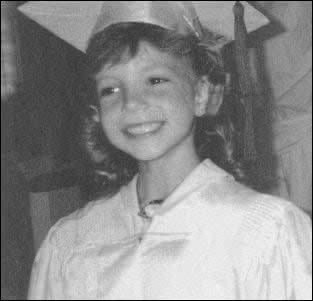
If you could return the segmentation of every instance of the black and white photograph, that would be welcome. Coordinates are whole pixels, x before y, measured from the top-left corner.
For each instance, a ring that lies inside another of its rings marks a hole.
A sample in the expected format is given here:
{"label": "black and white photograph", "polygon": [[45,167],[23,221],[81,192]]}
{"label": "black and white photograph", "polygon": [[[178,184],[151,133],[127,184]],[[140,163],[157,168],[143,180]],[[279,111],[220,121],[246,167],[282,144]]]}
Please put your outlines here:
{"label": "black and white photograph", "polygon": [[1,1],[1,300],[312,300],[312,1]]}

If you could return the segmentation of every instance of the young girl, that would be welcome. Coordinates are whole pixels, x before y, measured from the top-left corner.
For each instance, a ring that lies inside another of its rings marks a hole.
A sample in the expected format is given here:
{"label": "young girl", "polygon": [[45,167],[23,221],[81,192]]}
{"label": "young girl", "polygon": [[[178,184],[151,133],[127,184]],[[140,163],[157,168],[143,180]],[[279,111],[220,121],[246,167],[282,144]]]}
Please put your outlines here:
{"label": "young girl", "polygon": [[91,103],[93,115],[87,120],[85,135],[88,150],[101,158],[103,171],[107,176],[106,193],[80,210],[61,220],[50,230],[35,259],[29,292],[29,299],[189,299],[193,300],[204,299],[311,299],[311,226],[309,218],[289,202],[256,192],[239,183],[244,178],[239,166],[232,157],[231,124],[226,122],[226,127],[217,116],[222,102],[219,70],[217,62],[194,34],[166,28],[152,22],[138,23],[128,16],[128,22],[112,22],[96,33],[89,42],[87,53],[90,63],[89,74],[93,81],[96,101]]}

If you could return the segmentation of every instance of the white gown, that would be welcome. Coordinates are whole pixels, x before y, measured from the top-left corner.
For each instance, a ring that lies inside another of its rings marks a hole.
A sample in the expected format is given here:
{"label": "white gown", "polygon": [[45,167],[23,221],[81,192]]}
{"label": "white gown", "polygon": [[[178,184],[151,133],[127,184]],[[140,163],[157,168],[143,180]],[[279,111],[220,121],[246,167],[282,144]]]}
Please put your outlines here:
{"label": "white gown", "polygon": [[178,300],[265,299],[269,300],[304,299],[312,299],[312,236],[311,219],[291,203],[271,196],[257,193],[235,182],[232,177],[208,160],[204,160],[165,201],[162,205],[146,208],[151,221],[138,216],[138,207],[136,189],[137,176],[114,197],[89,203],[85,208],[62,219],[52,227],[36,257],[33,268],[29,293],[29,299],[124,299],[134,300],[157,299]]}

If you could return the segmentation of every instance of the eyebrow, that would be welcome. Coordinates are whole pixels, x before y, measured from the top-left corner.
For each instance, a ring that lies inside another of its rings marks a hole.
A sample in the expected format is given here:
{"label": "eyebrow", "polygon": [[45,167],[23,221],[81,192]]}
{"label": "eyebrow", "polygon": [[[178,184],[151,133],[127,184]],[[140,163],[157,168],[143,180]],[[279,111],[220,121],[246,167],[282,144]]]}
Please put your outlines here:
{"label": "eyebrow", "polygon": [[[147,73],[154,71],[155,72],[167,72],[174,76],[177,75],[186,75],[190,78],[190,75],[186,68],[181,68],[181,64],[177,63],[172,67],[166,64],[161,63],[153,63],[149,62],[139,70],[140,72]],[[120,65],[118,64],[114,65],[112,65],[107,68],[104,75],[100,75],[101,71],[95,77],[96,80],[101,81],[106,80],[110,80],[110,79],[114,80],[114,75],[112,76],[109,74],[113,72],[110,72],[110,69],[114,69],[114,67]]]}
{"label": "eyebrow", "polygon": [[[155,71],[156,72],[168,72],[174,75],[175,74],[177,74],[177,70],[175,70],[175,69],[165,65],[160,65],[152,64],[154,65],[149,65],[145,66],[139,70],[140,72],[147,73]],[[111,68],[110,68],[104,73],[106,74],[100,74],[101,72],[96,75],[95,78],[95,79],[99,81],[106,80],[114,79],[115,77],[110,71]]]}

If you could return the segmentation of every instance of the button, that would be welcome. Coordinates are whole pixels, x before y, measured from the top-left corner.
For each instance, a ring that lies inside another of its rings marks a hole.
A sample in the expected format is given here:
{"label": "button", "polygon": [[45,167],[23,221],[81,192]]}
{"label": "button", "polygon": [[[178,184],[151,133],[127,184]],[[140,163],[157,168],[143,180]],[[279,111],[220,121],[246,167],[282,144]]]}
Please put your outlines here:
{"label": "button", "polygon": [[150,219],[151,218],[147,213],[145,208],[143,208],[139,211],[138,216],[139,216],[146,219]]}
{"label": "button", "polygon": [[165,201],[160,199],[156,199],[158,200],[153,200],[151,201],[142,208],[138,214],[140,216],[147,219],[151,219],[154,216],[157,209],[160,208],[161,204]]}
{"label": "button", "polygon": [[158,205],[148,205],[145,209],[146,215],[150,218],[152,218],[154,216],[156,209],[160,206]]}

